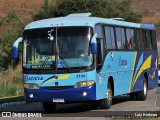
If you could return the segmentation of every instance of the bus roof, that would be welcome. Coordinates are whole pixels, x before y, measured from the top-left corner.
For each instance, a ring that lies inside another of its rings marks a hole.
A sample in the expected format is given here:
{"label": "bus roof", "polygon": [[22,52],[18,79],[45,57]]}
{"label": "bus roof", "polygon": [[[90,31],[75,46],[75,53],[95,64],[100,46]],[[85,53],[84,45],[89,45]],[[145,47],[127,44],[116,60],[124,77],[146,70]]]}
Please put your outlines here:
{"label": "bus roof", "polygon": [[115,18],[103,18],[93,17],[89,17],[90,14],[84,13],[80,14],[71,14],[65,17],[60,17],[47,19],[31,22],[33,23],[28,24],[25,28],[25,30],[32,29],[40,28],[55,27],[72,26],[89,26],[93,27],[97,24],[99,23],[113,25],[122,26],[138,28],[149,29],[155,29],[155,26],[152,24],[144,24],[128,22],[119,20]]}

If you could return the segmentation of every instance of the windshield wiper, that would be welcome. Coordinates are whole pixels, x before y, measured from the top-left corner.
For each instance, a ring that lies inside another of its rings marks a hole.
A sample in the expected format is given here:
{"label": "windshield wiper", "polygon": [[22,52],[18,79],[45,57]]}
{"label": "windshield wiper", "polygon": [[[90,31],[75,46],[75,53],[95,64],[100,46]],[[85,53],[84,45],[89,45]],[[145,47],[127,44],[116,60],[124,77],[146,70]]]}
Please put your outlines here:
{"label": "windshield wiper", "polygon": [[63,62],[66,67],[68,72],[71,73],[71,71],[67,63],[64,59],[63,57],[58,54],[56,55],[58,55],[60,60]]}

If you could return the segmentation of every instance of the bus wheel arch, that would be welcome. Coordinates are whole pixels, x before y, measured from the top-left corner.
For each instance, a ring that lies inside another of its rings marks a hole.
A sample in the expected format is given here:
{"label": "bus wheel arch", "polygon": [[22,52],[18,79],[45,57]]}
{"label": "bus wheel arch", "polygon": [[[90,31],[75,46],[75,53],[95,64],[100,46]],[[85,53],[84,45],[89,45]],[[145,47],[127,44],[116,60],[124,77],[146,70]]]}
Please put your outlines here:
{"label": "bus wheel arch", "polygon": [[106,86],[106,96],[107,98],[100,100],[100,107],[104,109],[109,109],[111,107],[112,103],[112,99],[114,95],[114,86],[113,77],[109,77],[108,82]]}
{"label": "bus wheel arch", "polygon": [[110,76],[108,80],[108,81],[111,85],[112,89],[112,94],[114,97],[114,81],[112,76]]}

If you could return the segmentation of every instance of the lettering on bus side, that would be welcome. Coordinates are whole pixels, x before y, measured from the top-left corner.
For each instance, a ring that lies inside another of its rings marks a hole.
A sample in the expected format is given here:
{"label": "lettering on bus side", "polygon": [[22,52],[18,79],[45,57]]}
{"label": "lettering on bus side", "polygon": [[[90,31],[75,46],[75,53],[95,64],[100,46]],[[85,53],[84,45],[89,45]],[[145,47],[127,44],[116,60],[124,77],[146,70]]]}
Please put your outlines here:
{"label": "lettering on bus side", "polygon": [[43,77],[42,76],[38,76],[30,77],[27,75],[25,75],[24,78],[24,80],[43,80]]}
{"label": "lettering on bus side", "polygon": [[107,65],[107,69],[110,69],[111,67],[111,65]]}
{"label": "lettering on bus side", "polygon": [[127,65],[127,60],[123,59],[122,60],[120,56],[119,62],[119,66],[123,66]]}

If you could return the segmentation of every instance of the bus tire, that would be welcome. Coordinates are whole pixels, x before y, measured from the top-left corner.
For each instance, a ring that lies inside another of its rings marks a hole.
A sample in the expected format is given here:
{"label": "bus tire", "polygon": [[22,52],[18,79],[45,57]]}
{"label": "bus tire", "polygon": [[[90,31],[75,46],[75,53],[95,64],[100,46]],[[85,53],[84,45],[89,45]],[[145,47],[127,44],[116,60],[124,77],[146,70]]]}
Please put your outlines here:
{"label": "bus tire", "polygon": [[137,100],[142,100],[143,101],[147,99],[147,81],[145,76],[143,79],[143,90],[137,93],[136,98],[137,96]]}
{"label": "bus tire", "polygon": [[112,95],[113,91],[113,90],[110,82],[108,82],[106,94],[106,95],[109,97],[100,101],[100,107],[103,109],[109,109],[110,108],[112,104],[112,100],[113,94]]}
{"label": "bus tire", "polygon": [[136,98],[136,93],[130,93],[129,96],[131,100],[135,100]]}
{"label": "bus tire", "polygon": [[43,108],[46,113],[53,113],[55,111],[57,104],[58,103],[50,102],[42,102]]}

